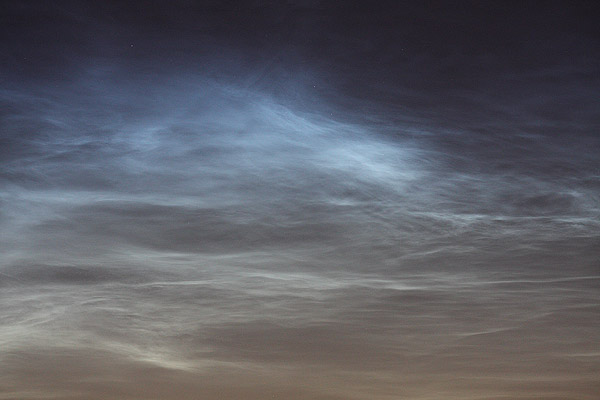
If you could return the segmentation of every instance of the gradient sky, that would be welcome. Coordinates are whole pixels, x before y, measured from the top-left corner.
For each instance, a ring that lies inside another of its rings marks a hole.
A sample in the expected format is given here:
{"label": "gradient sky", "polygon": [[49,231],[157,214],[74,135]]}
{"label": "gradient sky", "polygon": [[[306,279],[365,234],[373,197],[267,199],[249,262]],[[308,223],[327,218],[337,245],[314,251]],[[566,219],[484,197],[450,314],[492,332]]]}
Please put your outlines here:
{"label": "gradient sky", "polygon": [[591,2],[476,2],[166,1],[160,2],[4,1],[0,11],[0,399],[205,400],[393,400],[435,400],[598,400],[600,385],[600,14]]}

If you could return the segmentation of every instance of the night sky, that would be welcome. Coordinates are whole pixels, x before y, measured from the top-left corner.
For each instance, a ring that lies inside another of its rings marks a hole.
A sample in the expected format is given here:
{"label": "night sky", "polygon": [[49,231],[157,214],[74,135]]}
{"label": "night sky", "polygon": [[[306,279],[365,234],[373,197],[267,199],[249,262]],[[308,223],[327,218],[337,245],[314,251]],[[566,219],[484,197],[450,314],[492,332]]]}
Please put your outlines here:
{"label": "night sky", "polygon": [[463,2],[385,2],[373,1],[160,1],[3,1],[0,11],[0,399],[181,400],[438,400],[597,400],[600,387],[600,14],[592,2]]}

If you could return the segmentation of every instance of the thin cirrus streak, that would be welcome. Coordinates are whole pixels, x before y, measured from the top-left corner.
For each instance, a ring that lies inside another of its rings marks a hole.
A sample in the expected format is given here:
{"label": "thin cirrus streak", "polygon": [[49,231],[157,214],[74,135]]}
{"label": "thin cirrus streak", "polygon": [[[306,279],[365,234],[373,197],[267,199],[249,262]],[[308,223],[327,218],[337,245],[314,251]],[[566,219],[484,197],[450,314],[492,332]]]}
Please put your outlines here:
{"label": "thin cirrus streak", "polygon": [[[404,7],[373,5],[363,11],[320,4],[272,5],[156,4],[140,11],[132,5],[72,3],[41,4],[25,2],[8,6],[2,50],[7,55],[0,94],[0,399],[265,399],[594,399],[599,388],[600,296],[600,198],[596,93],[599,88],[586,24],[532,30],[511,12],[511,30],[495,20],[506,11],[461,2],[463,9],[485,17],[483,26],[455,10],[425,12],[415,4]],[[534,21],[554,21],[551,4],[537,14],[524,10]]]}

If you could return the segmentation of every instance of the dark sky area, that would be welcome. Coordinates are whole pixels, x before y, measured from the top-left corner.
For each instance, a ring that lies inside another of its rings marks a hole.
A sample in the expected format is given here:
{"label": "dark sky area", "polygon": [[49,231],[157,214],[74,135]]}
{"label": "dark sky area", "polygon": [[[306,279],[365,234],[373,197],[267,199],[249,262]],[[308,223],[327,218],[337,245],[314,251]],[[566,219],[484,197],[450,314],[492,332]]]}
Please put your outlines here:
{"label": "dark sky area", "polygon": [[484,1],[413,2],[353,1],[3,1],[0,10],[0,399],[134,400],[139,399],[434,400],[596,400],[600,389],[600,13],[594,2]]}

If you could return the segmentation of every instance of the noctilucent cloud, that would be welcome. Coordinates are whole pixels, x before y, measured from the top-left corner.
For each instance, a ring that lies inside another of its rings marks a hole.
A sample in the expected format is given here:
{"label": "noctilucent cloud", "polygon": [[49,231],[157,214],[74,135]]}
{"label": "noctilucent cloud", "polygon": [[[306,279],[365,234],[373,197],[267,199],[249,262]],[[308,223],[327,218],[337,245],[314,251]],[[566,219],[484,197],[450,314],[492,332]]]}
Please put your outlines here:
{"label": "noctilucent cloud", "polygon": [[434,400],[595,400],[600,392],[600,15],[591,2],[432,2],[14,1],[0,5],[0,399],[205,400]]}

